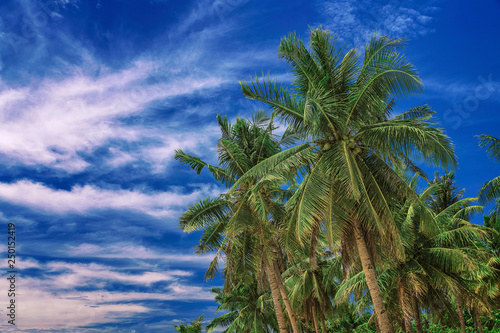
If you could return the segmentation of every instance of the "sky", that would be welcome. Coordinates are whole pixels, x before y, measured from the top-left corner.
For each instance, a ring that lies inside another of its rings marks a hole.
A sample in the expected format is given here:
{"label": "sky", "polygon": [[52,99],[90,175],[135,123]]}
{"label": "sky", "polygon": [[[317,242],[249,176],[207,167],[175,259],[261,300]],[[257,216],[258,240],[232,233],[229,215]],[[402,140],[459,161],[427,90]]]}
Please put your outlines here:
{"label": "sky", "polygon": [[[4,232],[0,246],[3,259],[7,257],[7,224],[16,223],[16,298],[17,314],[15,327],[7,323],[7,260],[0,261],[0,332],[175,332],[173,324],[196,319],[202,313],[208,321],[215,316],[216,305],[209,289],[222,284],[221,278],[205,282],[203,276],[212,256],[195,256],[194,249],[200,233],[184,234],[178,227],[179,216],[193,203],[208,196],[216,196],[224,190],[204,172],[199,176],[173,159],[175,149],[181,149],[214,164],[218,132],[216,113],[249,118],[252,111],[266,106],[243,98],[238,81],[265,72],[285,83],[290,82],[290,68],[276,56],[280,38],[294,31],[307,40],[310,29],[321,25],[336,34],[346,47],[362,49],[372,34],[407,37],[406,58],[416,66],[424,83],[424,94],[397,101],[396,112],[427,103],[435,110],[439,123],[453,140],[460,161],[455,176],[465,195],[474,198],[483,183],[499,174],[500,166],[487,157],[474,135],[487,134],[500,137],[500,1],[431,0],[353,1],[316,0],[302,1],[218,0],[184,1],[164,0],[2,0],[0,6],[0,232]],[[436,169],[425,167],[430,176]],[[473,222],[481,223],[480,215]]]}

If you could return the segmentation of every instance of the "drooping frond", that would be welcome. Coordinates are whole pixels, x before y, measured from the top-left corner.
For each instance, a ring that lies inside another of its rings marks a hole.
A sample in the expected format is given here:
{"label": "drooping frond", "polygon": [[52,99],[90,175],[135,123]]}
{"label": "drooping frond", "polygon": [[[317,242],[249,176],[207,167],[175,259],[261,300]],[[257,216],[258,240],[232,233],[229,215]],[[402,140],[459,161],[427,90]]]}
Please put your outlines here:
{"label": "drooping frond", "polygon": [[483,135],[478,135],[479,141],[480,139],[479,146],[482,148],[486,148],[486,150],[489,156],[490,157],[498,162],[500,162],[500,139],[497,138],[489,135]]}
{"label": "drooping frond", "polygon": [[482,204],[486,204],[494,201],[500,199],[500,176],[499,176],[485,183],[480,190],[479,195],[479,200]]}
{"label": "drooping frond", "polygon": [[226,214],[229,208],[229,201],[223,197],[219,197],[214,199],[208,198],[201,200],[193,205],[181,216],[179,226],[184,232],[190,232],[204,228],[213,224],[217,224],[221,220],[226,219]]}
{"label": "drooping frond", "polygon": [[251,85],[246,82],[240,82],[242,90],[244,96],[248,98],[264,102],[272,107],[271,108],[285,123],[293,128],[300,128],[303,123],[304,117],[304,101],[301,99],[291,95],[288,90],[282,87],[278,88],[277,81],[271,81],[270,77],[260,79],[257,77],[251,77],[250,80]]}
{"label": "drooping frond", "polygon": [[204,162],[199,158],[195,156],[190,155],[186,153],[181,150],[176,150],[174,158],[179,161],[186,164],[192,168],[199,175],[204,167],[206,167],[216,180],[222,183],[225,187],[230,187],[235,181],[234,175],[230,174],[227,170],[219,167],[213,166]]}
{"label": "drooping frond", "polygon": [[456,166],[457,159],[451,139],[441,131],[435,124],[421,118],[414,117],[409,119],[399,118],[394,118],[385,122],[377,123],[363,126],[355,137],[376,151],[383,156],[399,155],[410,156],[415,159],[420,159],[427,163],[446,168],[450,168]]}

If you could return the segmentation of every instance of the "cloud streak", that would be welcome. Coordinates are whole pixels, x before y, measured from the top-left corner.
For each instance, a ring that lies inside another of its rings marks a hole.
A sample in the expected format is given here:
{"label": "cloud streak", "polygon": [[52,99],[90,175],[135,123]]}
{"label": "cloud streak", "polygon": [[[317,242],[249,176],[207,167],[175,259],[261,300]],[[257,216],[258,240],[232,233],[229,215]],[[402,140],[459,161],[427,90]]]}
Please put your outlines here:
{"label": "cloud streak", "polygon": [[150,129],[127,126],[118,121],[123,118],[129,117],[169,98],[188,95],[201,90],[218,86],[224,82],[216,77],[197,78],[193,77],[177,78],[165,82],[150,84],[145,81],[151,78],[151,74],[155,69],[155,63],[139,61],[130,68],[122,71],[105,73],[95,78],[75,72],[72,76],[62,81],[48,79],[42,81],[36,86],[11,89],[0,82],[0,131],[2,135],[0,142],[0,151],[12,161],[28,165],[42,165],[63,169],[69,172],[80,172],[90,165],[80,156],[80,152],[91,152],[113,140],[128,142],[140,141],[154,134]]}
{"label": "cloud streak", "polygon": [[77,246],[70,246],[65,252],[66,255],[73,257],[101,258],[132,259],[139,259],[143,260],[154,259],[159,259],[171,262],[196,265],[204,264],[207,265],[213,260],[214,256],[210,254],[204,255],[192,255],[180,253],[160,253],[152,250],[145,247],[123,242],[110,245],[103,246],[85,243]]}
{"label": "cloud streak", "polygon": [[[39,277],[25,276],[18,282],[16,300],[20,316],[17,320],[16,325],[18,329],[27,330],[63,330],[71,328],[73,332],[79,332],[78,327],[118,322],[125,319],[156,310],[153,304],[149,305],[147,301],[187,301],[191,300],[206,301],[213,299],[213,294],[206,288],[186,285],[178,279],[191,276],[191,272],[179,270],[156,272],[131,273],[118,269],[93,263],[87,264],[56,261],[43,264],[33,260],[28,259],[22,269],[35,268],[43,272]],[[154,291],[136,292],[110,292],[104,289],[106,283],[134,285],[147,288],[157,282],[166,282],[167,286]],[[8,281],[1,278],[0,287],[6,291]],[[10,331],[9,326],[2,323],[0,327],[1,331]],[[174,315],[167,309],[162,309],[163,315]],[[77,291],[80,287],[91,288],[91,291]],[[5,309],[1,308],[0,315],[5,316]],[[30,314],[25,317],[21,314]]]}
{"label": "cloud streak", "polygon": [[9,184],[0,183],[0,199],[7,202],[49,212],[61,214],[68,213],[77,213],[82,214],[95,210],[129,210],[136,211],[156,217],[172,217],[179,213],[178,209],[206,196],[215,196],[220,194],[220,189],[211,185],[201,185],[194,191],[186,194],[175,191],[167,192],[143,192],[135,190],[112,190],[99,188],[91,185],[75,186],[69,191],[50,188],[42,184],[24,180]]}

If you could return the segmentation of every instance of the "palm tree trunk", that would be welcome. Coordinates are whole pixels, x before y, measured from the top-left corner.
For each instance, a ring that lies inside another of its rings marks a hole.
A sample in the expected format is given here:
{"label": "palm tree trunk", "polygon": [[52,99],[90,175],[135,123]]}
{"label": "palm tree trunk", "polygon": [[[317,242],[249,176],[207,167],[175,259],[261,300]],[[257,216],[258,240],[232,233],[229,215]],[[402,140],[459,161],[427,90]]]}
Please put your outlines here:
{"label": "palm tree trunk", "polygon": [[406,333],[414,333],[413,329],[410,315],[409,315],[407,307],[404,302],[404,295],[401,295],[400,293],[400,298],[402,313],[403,311],[404,321],[404,329]]}
{"label": "palm tree trunk", "polygon": [[313,321],[315,332],[315,333],[319,333],[319,330],[317,317],[316,308],[316,304],[313,304],[312,309]]}
{"label": "palm tree trunk", "polygon": [[482,324],[480,319],[479,312],[476,308],[473,308],[473,313],[474,321],[476,329],[476,333],[483,333]]}
{"label": "palm tree trunk", "polygon": [[411,317],[409,317],[406,313],[404,316],[404,328],[406,333],[414,333],[413,327],[412,326]]}
{"label": "palm tree trunk", "polygon": [[[309,252],[310,266],[311,270],[314,270],[315,274],[317,274],[318,262],[317,254],[316,252],[316,248],[318,240],[318,235],[320,224],[317,220],[317,224],[314,225],[311,234],[312,234]],[[325,309],[324,300],[318,298],[318,300],[322,314],[319,316],[321,320],[321,327],[322,333],[326,333],[325,325],[324,321]],[[322,285],[320,285],[322,295],[325,295]]]}
{"label": "palm tree trunk", "polygon": [[374,315],[374,319],[376,330],[379,333],[381,332],[379,321],[375,313]]}
{"label": "palm tree trunk", "polygon": [[277,284],[283,300],[291,323],[293,330],[296,333],[300,333],[299,327],[298,327],[295,315],[291,306],[288,296],[284,287],[282,278],[279,269],[278,265],[276,261],[273,261],[274,273]]}
{"label": "palm tree trunk", "polygon": [[[326,333],[325,320],[326,320],[325,316],[326,312],[324,304],[324,300],[323,299],[321,304],[320,302],[320,308],[321,312],[320,317],[321,321],[321,325],[322,333]],[[324,291],[323,294],[325,294]]]}
{"label": "palm tree trunk", "polygon": [[363,271],[364,271],[368,287],[372,299],[374,311],[377,317],[379,324],[381,333],[394,333],[394,329],[388,317],[379,286],[377,280],[375,268],[372,263],[372,259],[367,247],[360,222],[354,219],[354,229],[357,248],[361,260]]}
{"label": "palm tree trunk", "polygon": [[466,333],[466,328],[465,321],[464,317],[463,312],[462,300],[459,294],[457,294],[456,299],[458,315],[462,333]]}
{"label": "palm tree trunk", "polygon": [[415,322],[416,333],[423,333],[423,329],[421,319],[421,315],[419,307],[417,298],[414,293],[412,293],[411,298],[413,314]]}
{"label": "palm tree trunk", "polygon": [[280,293],[273,271],[268,263],[267,259],[265,259],[265,264],[264,262],[266,274],[270,285],[272,296],[274,306],[278,324],[280,333],[287,333],[286,326],[286,322],[281,305],[280,298]]}
{"label": "palm tree trunk", "polygon": [[411,320],[410,312],[409,310],[406,302],[408,295],[404,287],[407,283],[405,279],[403,278],[404,279],[400,282],[399,289],[399,296],[400,304],[404,319],[403,318],[404,329],[406,333],[414,333]]}

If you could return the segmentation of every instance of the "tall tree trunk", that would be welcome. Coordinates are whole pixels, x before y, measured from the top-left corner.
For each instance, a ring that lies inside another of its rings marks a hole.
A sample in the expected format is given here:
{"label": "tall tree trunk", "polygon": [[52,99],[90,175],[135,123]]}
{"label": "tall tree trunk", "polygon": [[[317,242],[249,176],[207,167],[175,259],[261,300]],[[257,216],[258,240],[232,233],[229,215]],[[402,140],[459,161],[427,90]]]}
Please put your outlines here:
{"label": "tall tree trunk", "polygon": [[[319,330],[317,317],[316,308],[316,304],[313,303],[312,309],[313,321],[315,332],[315,333],[319,333]],[[313,301],[314,303],[314,300]]]}
{"label": "tall tree trunk", "polygon": [[458,293],[456,297],[457,309],[458,315],[462,333],[466,333],[466,328],[465,321],[463,313],[462,299],[460,295]]}
{"label": "tall tree trunk", "polygon": [[[309,252],[310,266],[311,270],[314,270],[314,274],[318,277],[318,259],[317,255],[316,248],[318,242],[320,227],[320,222],[316,221],[317,223],[313,226],[310,246]],[[322,333],[326,333],[325,322],[325,316],[324,318],[326,312],[325,307],[325,303],[324,299],[316,299],[320,306],[321,315],[319,317],[321,321],[321,327]],[[322,295],[326,295],[325,294],[324,290],[321,284],[319,287]]]}
{"label": "tall tree trunk", "polygon": [[379,333],[381,332],[380,324],[378,319],[375,313],[374,315],[374,319],[375,323],[376,331]]}
{"label": "tall tree trunk", "polygon": [[273,302],[278,323],[280,333],[287,333],[286,322],[281,305],[280,298],[280,293],[278,285],[276,281],[275,275],[272,268],[267,259],[265,259],[265,264],[264,262],[266,274],[270,285],[272,296]]}
{"label": "tall tree trunk", "polygon": [[404,322],[404,329],[406,333],[414,333],[412,325],[411,316],[410,318],[409,312],[405,303],[404,302],[404,296],[406,295],[401,295],[400,293],[400,297],[401,307],[403,313],[404,319],[403,324]]}
{"label": "tall tree trunk", "polygon": [[473,310],[474,324],[475,322],[476,332],[479,333],[483,333],[482,325],[479,314],[479,312],[474,306]]}
{"label": "tall tree trunk", "polygon": [[423,329],[422,325],[420,309],[419,307],[417,298],[413,292],[412,291],[411,298],[412,306],[412,310],[415,322],[416,333],[423,333]]}
{"label": "tall tree trunk", "polygon": [[398,292],[400,303],[401,309],[403,313],[404,320],[403,321],[405,333],[414,333],[409,309],[408,310],[407,300],[408,295],[405,291],[404,287],[407,283],[404,277],[399,286],[399,292]]}
{"label": "tall tree trunk", "polygon": [[380,327],[380,331],[383,333],[394,333],[394,329],[388,317],[379,286],[377,280],[375,268],[372,263],[372,259],[365,240],[360,222],[356,218],[354,221],[354,229],[357,248],[361,260],[363,271],[364,271],[368,287],[372,299],[374,311],[377,317]]}
{"label": "tall tree trunk", "polygon": [[279,269],[278,265],[276,261],[273,261],[274,273],[277,284],[286,308],[292,327],[294,332],[297,333],[301,333],[300,332],[294,312],[289,301],[288,296],[284,287],[282,278]]}

